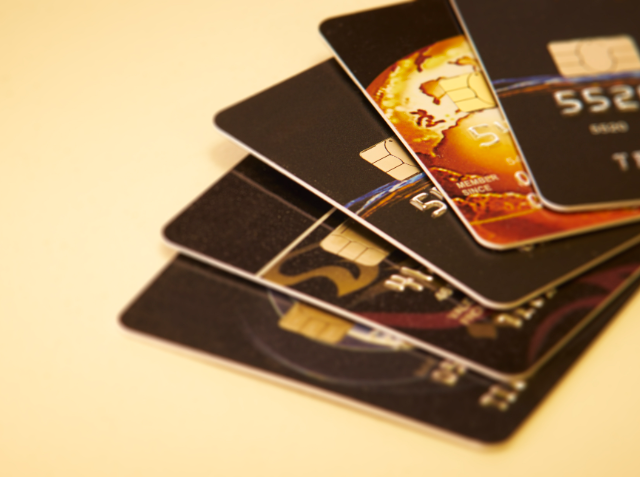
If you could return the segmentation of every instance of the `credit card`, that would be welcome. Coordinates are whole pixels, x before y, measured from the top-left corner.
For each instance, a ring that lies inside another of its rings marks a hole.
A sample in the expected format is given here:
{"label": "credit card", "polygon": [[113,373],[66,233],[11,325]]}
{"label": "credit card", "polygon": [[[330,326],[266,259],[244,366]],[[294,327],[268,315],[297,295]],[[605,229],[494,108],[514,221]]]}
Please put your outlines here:
{"label": "credit card", "polygon": [[542,0],[525,4],[503,0],[454,0],[455,6],[508,121],[543,202],[555,210],[568,211],[639,205],[640,198],[640,52],[637,45],[640,40],[640,4],[636,1],[614,1]]}
{"label": "credit card", "polygon": [[497,311],[484,308],[363,227],[256,159],[249,157],[213,186],[166,227],[165,236],[171,245],[183,253],[283,292],[356,322],[375,328],[386,334],[392,333],[413,346],[457,363],[493,379],[512,383],[526,380],[557,352],[640,274],[640,245],[567,284],[536,298],[525,306],[507,311]]}
{"label": "credit card", "polygon": [[[640,219],[640,208],[630,208],[589,212],[560,213],[545,207],[536,193],[506,121],[485,81],[479,64],[451,14],[445,0],[430,0],[408,3],[334,18],[322,23],[321,32],[341,63],[448,199],[450,205],[478,242],[493,249],[506,249],[582,233]],[[557,165],[561,163],[554,155],[553,175],[567,191],[574,190],[573,177]],[[555,149],[545,119],[534,128],[538,143]],[[490,28],[504,43],[503,28]],[[519,106],[519,115],[530,119],[528,108]],[[484,2],[474,2],[477,10],[484,10]]]}
{"label": "credit card", "polygon": [[415,173],[409,158],[400,146],[385,122],[353,84],[334,60],[330,60],[219,113],[215,118],[216,124],[223,132],[280,172],[295,180],[418,261],[485,306],[496,308],[515,307],[603,261],[640,240],[640,224],[635,224],[537,245],[532,249],[495,252],[477,244],[444,202],[440,193],[423,174]]}
{"label": "credit card", "polygon": [[[509,437],[538,404],[623,304],[631,290],[614,302],[547,366],[529,382],[527,388],[518,392],[469,371],[446,383],[439,377],[449,369],[439,358],[415,350],[409,345],[395,341],[383,341],[373,330],[327,314],[314,315],[314,319],[323,319],[321,326],[313,326],[307,316],[313,309],[285,296],[179,255],[121,315],[121,322],[126,329],[138,335],[179,346],[181,350],[197,352],[199,357],[206,356],[232,369],[267,379],[419,429],[487,444],[500,442]],[[302,318],[309,326],[299,328],[301,306],[306,312]]]}

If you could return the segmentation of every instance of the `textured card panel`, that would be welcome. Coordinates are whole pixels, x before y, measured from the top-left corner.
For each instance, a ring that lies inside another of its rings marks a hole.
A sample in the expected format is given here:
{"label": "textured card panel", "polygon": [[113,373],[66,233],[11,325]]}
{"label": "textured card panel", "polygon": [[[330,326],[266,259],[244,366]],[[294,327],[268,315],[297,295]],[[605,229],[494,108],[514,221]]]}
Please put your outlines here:
{"label": "textured card panel", "polygon": [[[332,400],[424,430],[450,434],[484,443],[497,443],[509,437],[514,432],[623,304],[627,296],[622,296],[614,303],[548,366],[544,368],[513,403],[507,402],[511,395],[503,387],[469,372],[459,376],[453,385],[433,378],[447,371],[440,360],[394,342],[386,343],[375,338],[371,331],[335,317],[329,317],[306,308],[301,317],[296,309],[302,305],[284,296],[184,257],[179,256],[160,274],[122,314],[121,323],[131,331],[197,352],[218,362]],[[306,328],[306,320],[329,322],[324,333]]]}

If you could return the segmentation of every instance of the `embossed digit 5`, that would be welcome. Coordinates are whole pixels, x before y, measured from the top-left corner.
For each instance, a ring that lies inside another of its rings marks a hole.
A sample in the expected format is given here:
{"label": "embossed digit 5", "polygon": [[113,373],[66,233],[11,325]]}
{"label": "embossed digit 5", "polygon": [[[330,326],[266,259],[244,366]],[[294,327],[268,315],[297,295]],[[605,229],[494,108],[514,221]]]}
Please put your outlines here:
{"label": "embossed digit 5", "polygon": [[590,104],[589,111],[593,113],[601,113],[607,111],[611,105],[611,101],[606,96],[602,96],[603,90],[599,87],[589,87],[591,88],[586,88],[581,91],[581,94],[585,103]]}
{"label": "embossed digit 5", "polygon": [[561,113],[564,116],[574,116],[580,113],[583,109],[583,105],[581,101],[575,97],[575,91],[571,90],[561,90],[563,91],[558,91],[553,94],[555,100],[557,105],[562,108]]}
{"label": "embossed digit 5", "polygon": [[468,128],[468,130],[474,139],[479,140],[486,137],[491,138],[489,141],[485,142],[479,144],[480,147],[487,147],[497,143],[500,141],[498,135],[492,132],[485,132],[481,133],[476,130],[478,128],[483,128],[490,127],[486,124],[479,124],[481,125],[472,126]]}

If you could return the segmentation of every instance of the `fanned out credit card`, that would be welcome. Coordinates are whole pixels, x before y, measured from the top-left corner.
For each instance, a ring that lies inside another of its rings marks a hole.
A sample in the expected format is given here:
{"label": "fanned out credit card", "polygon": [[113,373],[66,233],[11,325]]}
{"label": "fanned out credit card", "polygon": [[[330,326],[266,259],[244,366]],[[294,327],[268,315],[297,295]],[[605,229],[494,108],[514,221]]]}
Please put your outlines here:
{"label": "fanned out credit card", "polygon": [[640,40],[640,3],[636,1],[614,1],[544,0],[522,3],[505,0],[453,0],[455,7],[508,122],[543,202],[551,208],[562,211],[585,210],[639,205],[640,201]]}
{"label": "fanned out credit card", "polygon": [[292,181],[254,158],[246,159],[201,196],[165,228],[165,236],[171,245],[183,253],[278,290],[335,314],[376,329],[384,336],[391,335],[418,348],[493,379],[511,383],[526,381],[640,275],[640,247],[635,247],[577,279],[534,299],[525,306],[506,311],[491,310],[481,306],[407,256]]}
{"label": "fanned out credit card", "polygon": [[[329,19],[322,24],[321,32],[341,63],[447,198],[450,205],[478,242],[493,249],[506,249],[583,233],[640,219],[640,207],[586,212],[560,213],[545,207],[533,187],[533,183],[511,134],[510,126],[496,103],[473,51],[462,34],[445,0],[428,0],[403,4]],[[588,183],[580,177],[592,168],[578,152],[581,136],[564,127],[560,129],[545,117],[520,128],[509,118],[519,136],[523,128],[535,144],[555,152],[543,155],[550,163],[549,177],[569,193]],[[458,3],[473,6],[472,23],[494,42],[486,43],[493,56],[499,55],[508,44],[512,54],[503,61],[505,66],[529,61],[529,55],[514,52],[529,40],[519,33],[520,25],[529,22],[528,8],[516,2],[501,1],[528,17],[520,22],[495,21],[489,17],[488,2],[467,1]],[[522,90],[508,89],[504,101],[514,101],[523,96],[537,106],[541,93],[522,78]],[[521,120],[533,121],[529,106],[519,102],[512,108]],[[635,177],[636,193],[640,193],[640,171],[630,171],[635,167],[630,151],[627,178]],[[565,166],[558,156],[571,156],[576,164]],[[601,189],[602,179],[587,185],[595,193]],[[598,135],[595,141],[612,140],[621,135]],[[554,110],[553,120],[573,122]],[[570,145],[567,151],[560,147],[561,141]],[[522,95],[529,88],[537,93]]]}
{"label": "fanned out credit card", "polygon": [[508,438],[538,404],[623,304],[631,289],[614,302],[554,359],[553,366],[545,366],[521,393],[470,372],[465,373],[447,381],[441,376],[451,374],[453,368],[439,358],[415,350],[409,345],[394,341],[383,341],[373,330],[315,310],[285,296],[179,255],[122,314],[121,321],[125,328],[137,335],[156,339],[211,358],[224,365],[283,384],[414,427],[486,444],[496,443]]}
{"label": "fanned out credit card", "polygon": [[315,193],[349,216],[442,277],[457,288],[487,307],[504,309],[518,306],[624,250],[640,240],[640,224],[633,224],[537,245],[531,249],[497,252],[478,245],[448,207],[441,194],[418,168],[395,138],[386,123],[353,84],[335,61],[330,60],[219,113],[214,120],[218,128],[263,161]]}

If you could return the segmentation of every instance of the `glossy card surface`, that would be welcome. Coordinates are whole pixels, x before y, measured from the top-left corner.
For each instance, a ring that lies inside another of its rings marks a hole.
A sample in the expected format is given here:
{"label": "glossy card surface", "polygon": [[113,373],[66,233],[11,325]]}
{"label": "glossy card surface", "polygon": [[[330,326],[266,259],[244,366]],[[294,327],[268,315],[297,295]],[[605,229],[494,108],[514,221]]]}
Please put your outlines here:
{"label": "glossy card surface", "polygon": [[640,3],[632,0],[614,1],[547,0],[518,2],[503,0],[455,0],[454,3],[506,116],[542,199],[549,206],[562,211],[640,204],[640,52],[637,45],[640,40]]}
{"label": "glossy card surface", "polygon": [[494,379],[513,382],[526,379],[534,373],[591,320],[640,273],[640,247],[636,247],[601,265],[587,274],[533,300],[525,306],[507,311],[495,311],[481,306],[340,212],[334,210],[307,191],[254,158],[248,158],[206,192],[166,227],[165,234],[170,243],[184,253],[303,299],[347,318],[397,336],[416,347],[454,361]]}
{"label": "glossy card surface", "polygon": [[219,128],[264,161],[316,193],[417,260],[484,305],[495,308],[511,308],[533,298],[547,289],[571,278],[640,240],[640,224],[635,224],[537,245],[532,250],[496,252],[478,245],[446,205],[441,196],[424,174],[413,173],[410,161],[385,122],[353,84],[335,61],[330,60],[219,113],[214,120]]}
{"label": "glossy card surface", "polygon": [[[447,385],[436,379],[442,362],[437,358],[396,343],[391,344],[377,341],[370,330],[334,316],[330,328],[335,331],[321,335],[307,333],[290,325],[299,304],[290,298],[179,255],[122,314],[121,323],[131,331],[200,352],[235,368],[333,400],[407,424],[438,432],[445,432],[483,443],[496,443],[510,436],[572,364],[623,303],[626,296],[622,296],[611,305],[547,366],[543,368],[519,395],[510,394],[500,386],[472,373],[466,373]],[[511,395],[513,403],[506,402]]]}
{"label": "glossy card surface", "polygon": [[[402,4],[330,19],[321,24],[321,32],[345,68],[398,135],[432,179],[445,194],[453,208],[477,241],[490,248],[505,249],[582,233],[640,219],[640,209],[621,209],[591,212],[559,213],[544,207],[534,189],[503,115],[495,102],[472,50],[458,28],[445,0],[429,0]],[[570,180],[563,176],[568,187],[572,187]],[[546,135],[546,129],[540,127],[540,133]],[[545,144],[554,144],[545,136]],[[562,171],[557,169],[556,176],[561,177]]]}

